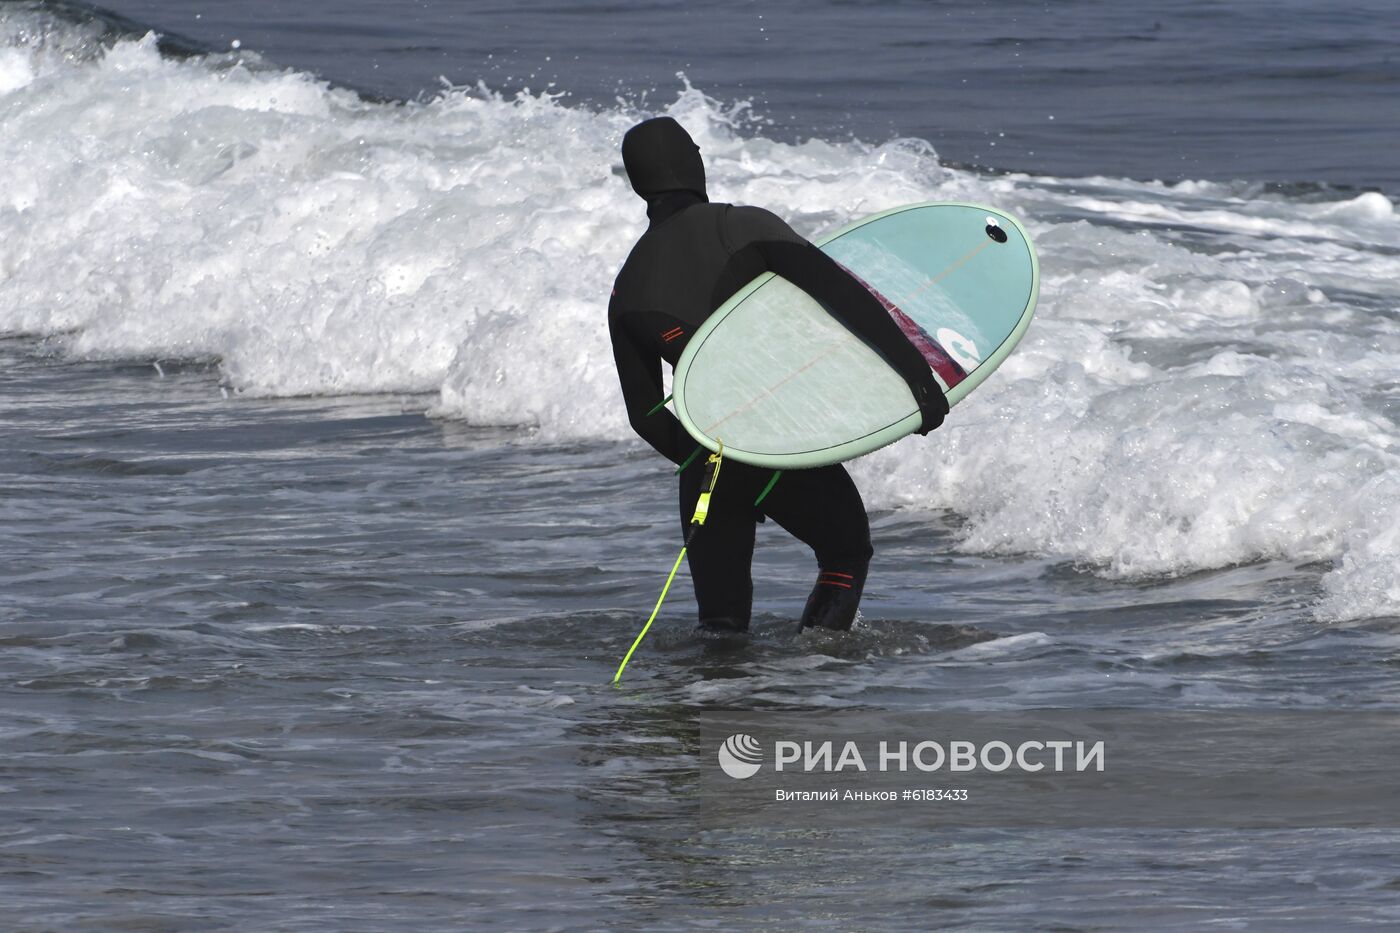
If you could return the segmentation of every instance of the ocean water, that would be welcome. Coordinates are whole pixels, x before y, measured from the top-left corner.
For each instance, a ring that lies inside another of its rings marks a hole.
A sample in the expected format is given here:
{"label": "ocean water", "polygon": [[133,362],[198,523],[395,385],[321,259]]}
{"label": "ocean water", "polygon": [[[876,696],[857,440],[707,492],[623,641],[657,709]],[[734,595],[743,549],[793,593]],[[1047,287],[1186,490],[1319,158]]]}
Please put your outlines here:
{"label": "ocean water", "polygon": [[[1101,3],[689,5],[624,1],[605,4],[237,5],[0,3],[0,735],[0,889],[11,929],[805,928],[972,929],[1346,929],[1400,924],[1394,832],[823,832],[718,832],[702,827],[694,717],[702,709],[1343,708],[1400,704],[1400,273],[1396,13],[1391,5],[1167,1],[1148,15]],[[661,112],[685,122],[705,150],[714,199],[770,206],[810,235],[899,202],[942,199],[990,201],[1024,218],[1043,262],[1042,304],[1021,349],[939,429],[855,464],[878,549],[859,630],[842,638],[792,632],[815,568],[776,528],[760,528],[754,638],[739,647],[696,639],[684,579],[619,689],[607,680],[648,611],[677,545],[670,469],[629,436],[603,320],[606,293],[645,217],[620,174],[617,142],[633,121]]]}

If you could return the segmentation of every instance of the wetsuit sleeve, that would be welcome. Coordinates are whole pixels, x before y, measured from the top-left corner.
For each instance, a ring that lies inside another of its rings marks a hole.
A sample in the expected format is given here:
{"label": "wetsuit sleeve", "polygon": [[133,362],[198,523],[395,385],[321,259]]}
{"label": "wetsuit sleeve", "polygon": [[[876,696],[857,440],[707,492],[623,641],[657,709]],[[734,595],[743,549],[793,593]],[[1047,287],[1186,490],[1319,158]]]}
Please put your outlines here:
{"label": "wetsuit sleeve", "polygon": [[639,436],[660,453],[678,465],[686,459],[696,446],[679,421],[668,409],[663,408],[649,415],[664,399],[660,355],[645,347],[627,325],[626,315],[610,308],[609,327],[616,366],[631,427]]}
{"label": "wetsuit sleeve", "polygon": [[740,224],[758,236],[735,252],[756,254],[763,268],[784,278],[817,300],[838,320],[884,358],[901,376],[909,387],[924,418],[918,433],[925,434],[939,426],[949,409],[946,398],[933,376],[931,367],[873,295],[830,257],[798,235],[774,214],[754,208],[734,210]]}

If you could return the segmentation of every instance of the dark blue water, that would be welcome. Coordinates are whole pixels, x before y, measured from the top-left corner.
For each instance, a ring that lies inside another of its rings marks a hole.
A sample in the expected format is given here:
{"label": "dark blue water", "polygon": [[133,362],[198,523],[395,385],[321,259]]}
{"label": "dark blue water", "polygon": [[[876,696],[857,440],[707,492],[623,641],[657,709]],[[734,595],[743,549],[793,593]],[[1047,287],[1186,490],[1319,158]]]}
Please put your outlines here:
{"label": "dark blue water", "polygon": [[1328,3],[1305,0],[1175,0],[1147,5],[1106,0],[930,2],[923,0],[724,0],[718,3],[527,0],[517,3],[461,3],[444,0],[285,4],[263,0],[217,5],[117,0],[108,8],[222,48],[237,40],[279,62],[379,93],[406,98],[438,92],[442,76],[452,83],[562,93],[568,101],[607,107],[618,98],[667,103],[680,85],[678,74],[723,101],[749,101],[777,139],[921,137],[952,162],[1057,175],[1321,182],[1393,190],[1400,186],[1400,6],[1388,0]]}
{"label": "dark blue water", "polygon": [[959,555],[948,519],[878,510],[873,527],[880,559],[861,630],[848,636],[795,637],[791,619],[809,581],[804,555],[772,528],[761,529],[756,637],[746,645],[709,644],[689,634],[682,607],[665,616],[619,690],[607,684],[670,555],[671,505],[647,458],[585,447],[531,446],[498,431],[427,421],[415,399],[220,401],[210,368],[60,364],[30,343],[2,343],[5,451],[0,454],[0,682],[6,755],[0,762],[0,878],[9,929],[307,930],[692,928],[1198,930],[1204,920],[1246,930],[1388,928],[1400,921],[1394,832],[872,830],[708,829],[695,777],[714,757],[697,743],[694,714],[713,708],[785,710],[802,717],[838,710],[1125,706],[1322,707],[1397,703],[1394,620],[1318,627],[1304,610],[1316,574],[1274,561],[1145,585],[1105,582],[1064,562]]}

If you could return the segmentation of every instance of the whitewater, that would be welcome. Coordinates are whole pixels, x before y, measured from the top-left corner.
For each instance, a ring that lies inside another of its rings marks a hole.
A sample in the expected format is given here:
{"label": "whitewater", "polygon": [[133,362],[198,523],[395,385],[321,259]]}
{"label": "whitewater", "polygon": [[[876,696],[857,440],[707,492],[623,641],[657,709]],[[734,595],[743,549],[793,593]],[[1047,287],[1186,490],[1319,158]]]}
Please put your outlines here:
{"label": "whitewater", "polygon": [[992,203],[1025,219],[1045,270],[1038,315],[1020,351],[930,440],[910,439],[855,466],[871,506],[951,512],[965,519],[957,546],[970,553],[1064,557],[1111,579],[1150,579],[1274,558],[1324,567],[1312,612],[1319,623],[1400,613],[1400,465],[1396,375],[1400,357],[1400,221],[1387,194],[1214,182],[1159,182],[984,173],[949,166],[923,141],[769,140],[745,103],[725,104],[690,86],[656,110],[570,106],[548,93],[503,96],[484,87],[449,87],[423,102],[376,102],[239,50],[181,58],[161,55],[155,34],[103,42],[79,25],[47,22],[28,12],[0,18],[0,332],[41,336],[67,360],[215,360],[226,393],[254,397],[431,392],[431,417],[520,429],[540,443],[601,440],[632,446],[611,362],[604,312],[611,279],[645,220],[619,169],[619,136],[643,115],[666,112],[691,129],[706,156],[713,199],[771,207],[809,237],[888,206],[935,199]]}

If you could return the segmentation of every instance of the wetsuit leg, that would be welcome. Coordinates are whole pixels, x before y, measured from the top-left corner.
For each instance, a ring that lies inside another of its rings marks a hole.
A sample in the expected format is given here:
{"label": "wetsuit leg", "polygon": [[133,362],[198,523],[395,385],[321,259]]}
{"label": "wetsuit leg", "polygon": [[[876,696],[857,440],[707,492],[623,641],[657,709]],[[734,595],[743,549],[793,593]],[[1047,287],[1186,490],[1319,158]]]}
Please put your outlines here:
{"label": "wetsuit leg", "polygon": [[858,490],[843,466],[833,465],[814,469],[785,472],[761,506],[764,512],[786,530],[813,549],[819,566],[818,579],[804,609],[801,626],[846,630],[854,621],[873,551],[870,539],[868,517]]}
{"label": "wetsuit leg", "polygon": [[[752,608],[753,589],[751,567],[758,513],[752,504],[757,495],[755,483],[759,473],[743,464],[726,462],[722,468],[719,483],[713,495],[705,525],[696,528],[687,551],[687,559],[699,609],[700,628],[717,632],[742,632],[748,629]],[[683,535],[688,532],[705,473],[698,462],[682,472],[680,478],[680,511]]]}

